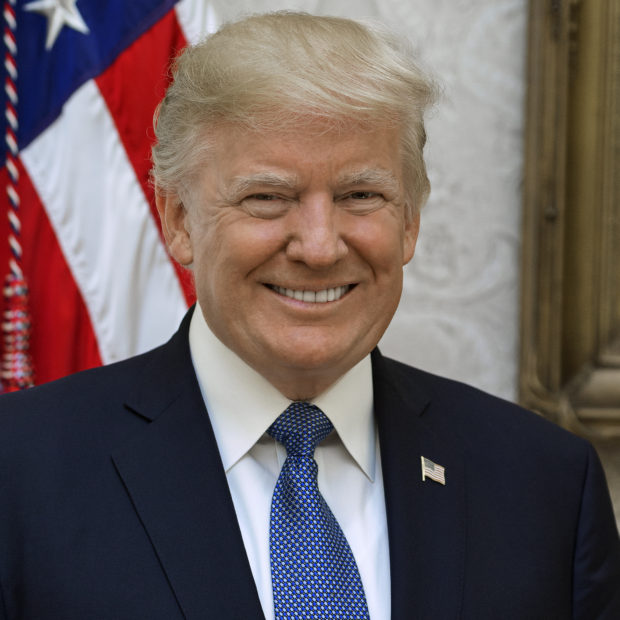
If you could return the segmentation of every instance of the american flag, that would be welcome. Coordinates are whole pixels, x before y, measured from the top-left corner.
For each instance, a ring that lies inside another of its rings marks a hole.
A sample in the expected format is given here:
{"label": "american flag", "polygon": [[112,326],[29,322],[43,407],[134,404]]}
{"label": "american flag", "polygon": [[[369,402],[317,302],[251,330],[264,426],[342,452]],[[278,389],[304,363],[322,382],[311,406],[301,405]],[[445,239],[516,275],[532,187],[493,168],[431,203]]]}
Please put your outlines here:
{"label": "american flag", "polygon": [[[168,83],[170,60],[190,41],[196,41],[216,26],[210,3],[202,0],[4,0],[5,86],[3,96],[6,165],[2,168],[5,213],[0,216],[0,279],[9,273],[15,286],[12,293],[6,285],[3,303],[3,389],[12,389],[11,365],[32,363],[35,383],[42,383],[85,368],[122,359],[158,345],[169,337],[194,297],[191,280],[168,256],[160,234],[149,177],[153,112]],[[16,363],[15,348],[24,350]],[[23,296],[22,279],[29,289]]]}
{"label": "american flag", "polygon": [[435,463],[422,455],[421,459],[422,471],[422,481],[424,481],[428,478],[445,486],[445,468]]}

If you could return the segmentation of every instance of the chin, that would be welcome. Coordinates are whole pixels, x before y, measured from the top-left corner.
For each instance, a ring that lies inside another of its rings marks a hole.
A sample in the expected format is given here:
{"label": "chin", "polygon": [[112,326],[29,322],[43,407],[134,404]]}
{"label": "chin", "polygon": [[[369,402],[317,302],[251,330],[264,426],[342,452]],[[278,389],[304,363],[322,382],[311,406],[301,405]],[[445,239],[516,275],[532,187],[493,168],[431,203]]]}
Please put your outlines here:
{"label": "chin", "polygon": [[328,371],[331,369],[340,369],[340,372],[345,372],[359,360],[356,360],[352,363],[348,364],[349,360],[353,358],[351,347],[334,348],[333,345],[323,344],[315,341],[305,346],[297,346],[279,350],[279,355],[275,353],[281,359],[282,366],[301,371],[311,372],[316,371]]}

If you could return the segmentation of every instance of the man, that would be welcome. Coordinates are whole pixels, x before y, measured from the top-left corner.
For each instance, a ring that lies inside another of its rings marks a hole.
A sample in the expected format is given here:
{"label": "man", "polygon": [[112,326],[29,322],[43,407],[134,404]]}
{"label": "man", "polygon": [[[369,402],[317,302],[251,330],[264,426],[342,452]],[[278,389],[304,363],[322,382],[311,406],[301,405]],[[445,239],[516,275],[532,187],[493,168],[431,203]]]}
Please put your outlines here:
{"label": "man", "polygon": [[383,358],[375,347],[399,304],[403,266],[412,258],[428,184],[421,152],[425,141],[422,117],[434,91],[401,44],[388,34],[345,20],[281,13],[251,17],[227,26],[178,60],[174,82],[159,108],[153,174],[164,235],[172,256],[194,273],[198,302],[169,343],[145,355],[1,399],[0,423],[0,617],[72,619],[273,618],[528,618],[620,618],[620,547],[604,477],[593,449],[585,442],[527,412],[478,391]]}

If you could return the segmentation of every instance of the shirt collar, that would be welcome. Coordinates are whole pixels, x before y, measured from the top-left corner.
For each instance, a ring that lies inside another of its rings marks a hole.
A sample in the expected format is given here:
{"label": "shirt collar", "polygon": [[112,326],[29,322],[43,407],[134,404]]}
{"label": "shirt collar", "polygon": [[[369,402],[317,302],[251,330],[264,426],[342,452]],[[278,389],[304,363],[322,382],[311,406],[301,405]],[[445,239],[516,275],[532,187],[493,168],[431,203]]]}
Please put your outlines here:
{"label": "shirt collar", "polygon": [[[214,432],[224,467],[227,472],[249,451],[273,422],[292,402],[218,339],[206,323],[199,304],[196,304],[189,330],[189,341],[192,361]],[[376,461],[371,362],[369,354],[313,401],[328,416],[346,449],[368,478],[374,480]]]}

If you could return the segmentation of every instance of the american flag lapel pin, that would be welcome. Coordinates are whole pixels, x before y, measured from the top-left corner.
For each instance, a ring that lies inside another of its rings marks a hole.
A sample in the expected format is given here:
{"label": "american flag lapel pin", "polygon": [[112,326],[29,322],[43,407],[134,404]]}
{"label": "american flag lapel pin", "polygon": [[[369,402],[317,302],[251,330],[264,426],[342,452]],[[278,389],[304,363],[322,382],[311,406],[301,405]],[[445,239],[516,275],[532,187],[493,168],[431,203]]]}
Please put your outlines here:
{"label": "american flag lapel pin", "polygon": [[426,481],[427,478],[432,480],[442,485],[446,485],[445,478],[445,468],[435,463],[429,459],[421,455],[422,477],[422,481]]}

